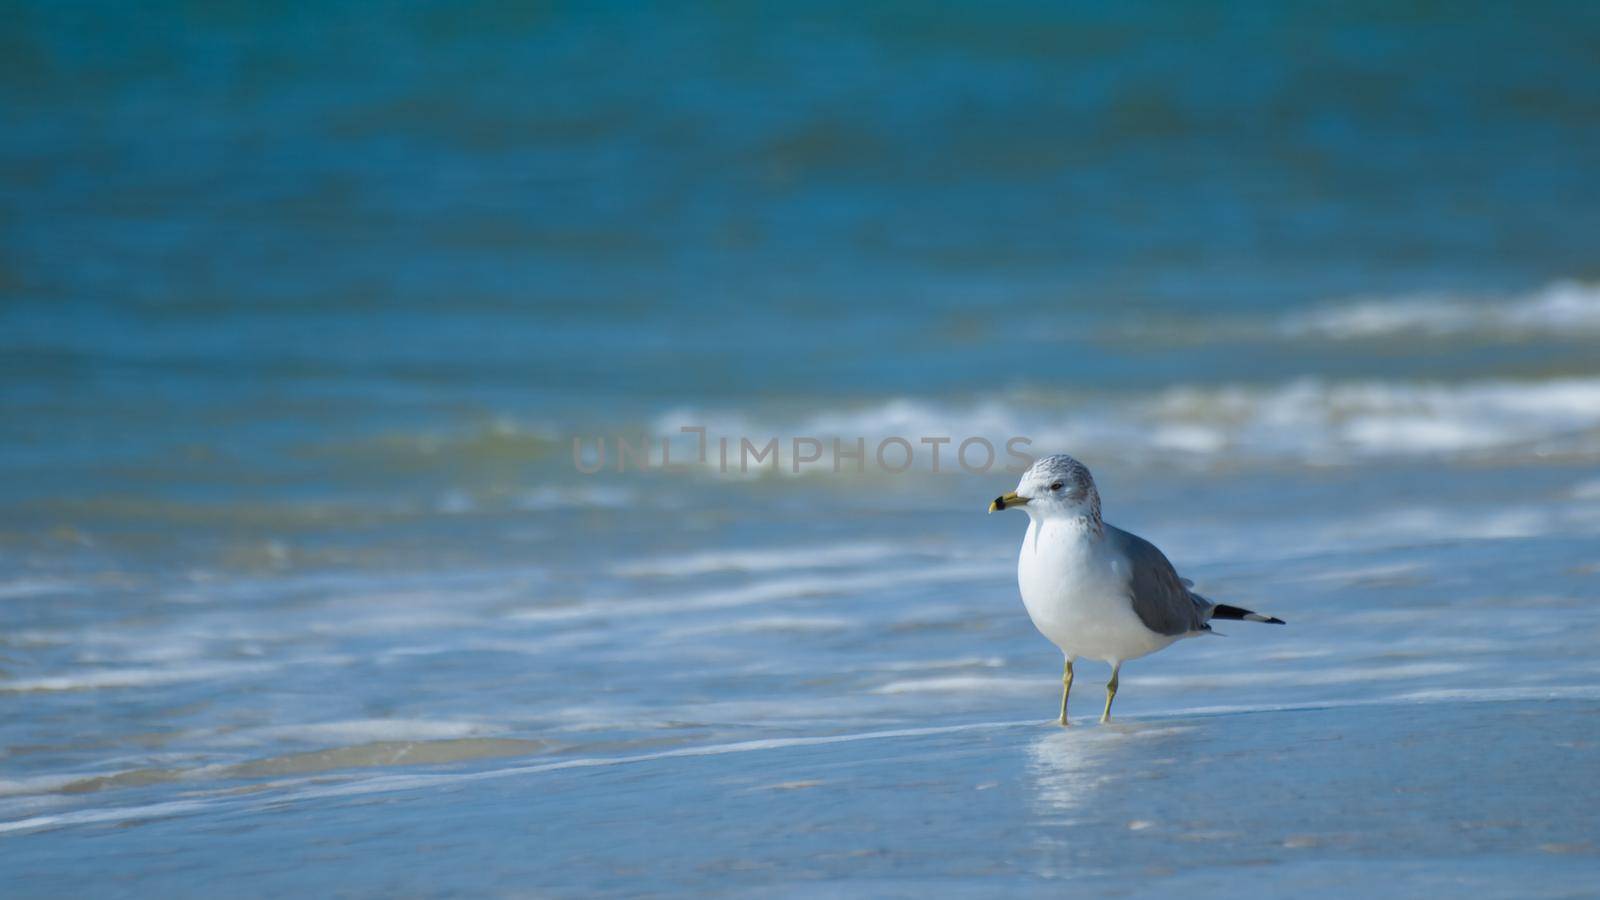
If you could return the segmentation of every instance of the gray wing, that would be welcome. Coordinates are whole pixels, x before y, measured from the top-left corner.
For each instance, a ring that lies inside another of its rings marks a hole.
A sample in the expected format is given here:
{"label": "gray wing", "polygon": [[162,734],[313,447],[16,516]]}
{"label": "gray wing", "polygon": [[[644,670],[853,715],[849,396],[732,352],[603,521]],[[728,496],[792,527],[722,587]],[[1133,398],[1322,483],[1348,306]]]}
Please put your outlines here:
{"label": "gray wing", "polygon": [[1170,562],[1159,549],[1146,540],[1105,523],[1105,534],[1113,549],[1128,561],[1131,599],[1134,610],[1145,626],[1158,633],[1166,635],[1179,635],[1208,629],[1207,616],[1213,604],[1188,589],[1185,579],[1181,579]]}

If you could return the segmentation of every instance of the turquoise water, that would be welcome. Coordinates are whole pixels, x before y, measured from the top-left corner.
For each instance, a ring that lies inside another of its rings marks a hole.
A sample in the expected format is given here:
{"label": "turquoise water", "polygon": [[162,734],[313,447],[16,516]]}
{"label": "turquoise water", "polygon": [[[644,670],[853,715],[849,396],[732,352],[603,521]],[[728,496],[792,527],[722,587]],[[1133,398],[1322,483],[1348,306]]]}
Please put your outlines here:
{"label": "turquoise water", "polygon": [[[0,881],[8,896],[279,894],[1023,894],[1454,893],[1580,896],[1600,869],[1593,811],[1600,555],[1600,168],[1600,19],[1586,5],[1349,5],[1337,10],[1171,4],[744,9],[331,4],[300,8],[16,4],[0,32],[0,610]],[[1237,625],[1126,667],[1116,727],[1089,726],[1101,671],[1080,672],[1079,730],[1052,730],[1060,659],[1026,621],[1013,582],[1021,519],[981,514],[1014,475],[932,470],[922,437],[1027,438],[1034,452],[1072,451],[1097,472],[1111,521],[1154,539],[1207,595],[1288,618],[1283,630]],[[578,472],[571,442],[685,441],[685,424],[717,438],[779,439],[783,471]],[[789,469],[792,438],[913,444],[907,472]]]}

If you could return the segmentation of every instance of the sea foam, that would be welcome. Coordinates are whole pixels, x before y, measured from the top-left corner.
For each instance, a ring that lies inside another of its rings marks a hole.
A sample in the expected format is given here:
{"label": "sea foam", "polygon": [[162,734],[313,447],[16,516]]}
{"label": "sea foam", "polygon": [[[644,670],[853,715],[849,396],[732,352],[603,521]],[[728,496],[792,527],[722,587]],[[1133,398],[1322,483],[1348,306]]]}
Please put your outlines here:
{"label": "sea foam", "polygon": [[[871,446],[895,436],[917,448],[915,463],[922,472],[932,468],[931,448],[920,443],[924,437],[971,435],[988,439],[999,451],[992,471],[1000,473],[1008,462],[1003,444],[1014,435],[1028,438],[1027,452],[1036,455],[1068,449],[1087,458],[1112,456],[1129,462],[1258,463],[1346,464],[1370,459],[1469,458],[1478,461],[1600,458],[1600,377],[1577,376],[1542,380],[1485,379],[1459,382],[1300,379],[1273,385],[1183,385],[1141,393],[1049,395],[1011,394],[956,402],[903,398],[847,409],[826,409],[780,422],[741,412],[681,410],[657,420],[657,433],[667,438],[686,420],[706,421],[711,439],[778,436],[780,445],[795,435],[823,439],[823,458],[799,473],[836,471],[826,442],[864,438],[869,448],[866,470],[872,472]],[[946,445],[940,470],[960,471]],[[774,472],[793,472],[786,459]],[[706,470],[717,470],[714,456]],[[855,471],[853,459],[842,470]]]}
{"label": "sea foam", "polygon": [[1564,279],[1528,293],[1500,298],[1478,298],[1438,293],[1426,293],[1384,298],[1357,298],[1328,305],[1311,312],[1287,317],[1282,330],[1288,336],[1314,336],[1342,340],[1387,338],[1411,335],[1438,337],[1496,337],[1515,338],[1546,337],[1569,338],[1600,335],[1600,285]]}

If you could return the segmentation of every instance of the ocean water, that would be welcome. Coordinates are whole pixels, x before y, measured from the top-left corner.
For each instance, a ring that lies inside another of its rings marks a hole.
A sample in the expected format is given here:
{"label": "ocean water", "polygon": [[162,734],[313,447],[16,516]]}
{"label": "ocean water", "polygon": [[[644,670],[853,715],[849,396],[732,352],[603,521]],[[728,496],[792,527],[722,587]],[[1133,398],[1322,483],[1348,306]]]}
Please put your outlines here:
{"label": "ocean water", "polygon": [[[0,40],[0,891],[9,896],[1059,895],[1590,896],[1600,873],[1600,406],[1600,16],[1584,4],[1345,4],[1336,10],[1190,4],[699,6],[22,4],[9,7]],[[1015,480],[1004,447],[1017,437],[1027,452],[1073,452],[1096,471],[1109,520],[1154,540],[1207,596],[1285,617],[1283,629],[1238,622],[1125,667],[1115,725],[1095,726],[1103,669],[1080,665],[1071,729],[1055,728],[1060,656],[1028,623],[1014,586],[1022,516],[982,514]],[[679,467],[617,470],[618,443],[669,450]],[[964,471],[953,454],[970,437],[997,448],[989,471]],[[737,465],[739,439],[778,442],[778,464]],[[893,437],[914,450],[904,472],[874,464]],[[796,438],[816,439],[818,459],[795,466]],[[834,456],[862,441],[865,465]]]}

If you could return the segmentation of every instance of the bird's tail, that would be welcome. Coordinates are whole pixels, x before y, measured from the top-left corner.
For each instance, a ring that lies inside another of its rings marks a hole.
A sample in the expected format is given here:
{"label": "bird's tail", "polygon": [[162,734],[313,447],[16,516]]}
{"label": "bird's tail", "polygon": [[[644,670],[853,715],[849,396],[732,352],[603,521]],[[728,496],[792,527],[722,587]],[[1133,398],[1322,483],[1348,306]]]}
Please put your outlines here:
{"label": "bird's tail", "polygon": [[1241,620],[1259,622],[1271,624],[1287,624],[1282,620],[1275,617],[1259,614],[1249,610],[1224,604],[1216,604],[1211,611],[1210,619],[1231,620]]}

